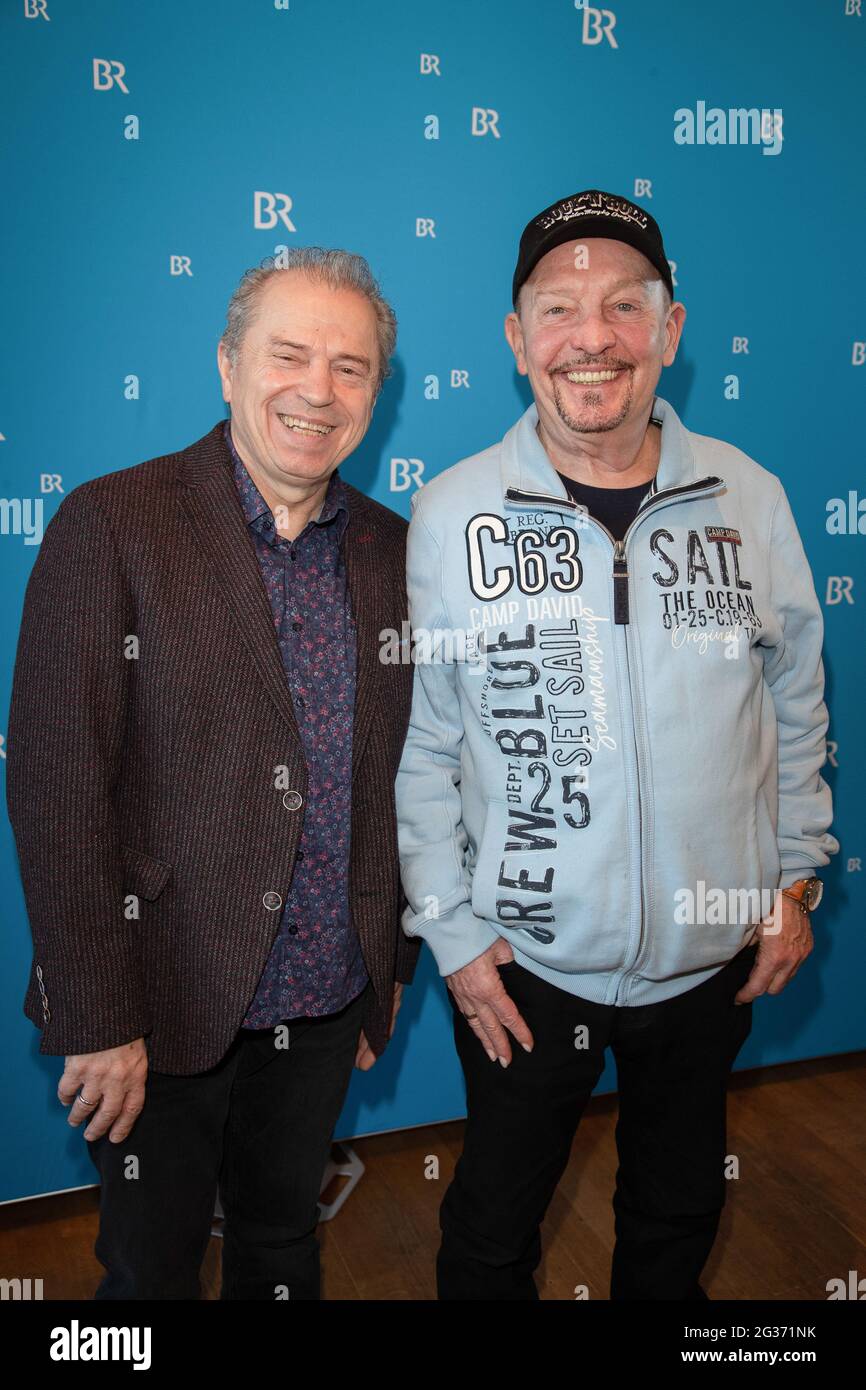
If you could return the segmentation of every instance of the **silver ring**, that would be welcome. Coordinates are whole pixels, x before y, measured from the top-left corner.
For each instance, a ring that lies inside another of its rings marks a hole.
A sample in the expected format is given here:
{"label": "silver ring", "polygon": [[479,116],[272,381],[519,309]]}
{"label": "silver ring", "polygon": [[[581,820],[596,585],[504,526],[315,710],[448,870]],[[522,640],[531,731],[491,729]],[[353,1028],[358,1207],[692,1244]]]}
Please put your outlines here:
{"label": "silver ring", "polygon": [[91,1107],[97,1104],[97,1102],[89,1102],[83,1099],[83,1098],[79,1093],[75,1099],[86,1106]]}

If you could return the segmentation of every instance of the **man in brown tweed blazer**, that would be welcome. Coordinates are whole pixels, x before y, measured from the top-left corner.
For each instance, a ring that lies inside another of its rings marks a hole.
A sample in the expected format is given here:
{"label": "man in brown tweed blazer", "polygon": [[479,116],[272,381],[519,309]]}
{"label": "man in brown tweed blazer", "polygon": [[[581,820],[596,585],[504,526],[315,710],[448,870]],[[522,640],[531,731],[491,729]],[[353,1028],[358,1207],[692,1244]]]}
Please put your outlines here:
{"label": "man in brown tweed blazer", "polygon": [[232,299],[217,361],[231,415],[186,449],[85,482],[66,495],[47,530],[27,589],[9,717],[7,790],[35,949],[24,1013],[42,1029],[40,1052],[67,1058],[57,1094],[83,1132],[101,1179],[101,1220],[96,1252],[106,1269],[97,1299],[196,1299],[217,1189],[225,1211],[222,1299],[317,1299],[320,1295],[316,1197],[353,1066],[371,1067],[392,1034],[402,985],[411,981],[420,945],[404,936],[393,788],[411,705],[412,665],[380,660],[380,634],[406,620],[405,521],[340,478],[337,467],[364,438],[396,341],[396,320],[361,256],[306,247],[246,273]]}

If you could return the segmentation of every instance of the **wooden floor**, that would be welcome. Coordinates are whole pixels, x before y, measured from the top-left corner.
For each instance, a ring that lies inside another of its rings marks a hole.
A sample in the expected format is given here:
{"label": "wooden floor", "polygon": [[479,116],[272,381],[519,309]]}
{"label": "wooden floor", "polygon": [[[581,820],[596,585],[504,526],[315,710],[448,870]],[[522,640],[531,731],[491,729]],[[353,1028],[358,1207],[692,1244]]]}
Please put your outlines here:
{"label": "wooden floor", "polygon": [[[730,1182],[720,1232],[702,1281],[712,1299],[827,1300],[827,1280],[866,1270],[866,1058],[859,1054],[754,1070],[734,1075],[729,1094],[728,1152],[739,1156],[740,1179]],[[435,1300],[434,1261],[439,1241],[437,1210],[461,1149],[463,1123],[455,1122],[354,1141],[353,1146],[367,1167],[363,1179],[332,1222],[321,1224],[323,1297],[332,1300]],[[543,1231],[544,1256],[537,1278],[541,1299],[571,1300],[578,1285],[588,1285],[590,1299],[607,1299],[613,1234],[611,1200],[616,1164],[614,1140],[616,1097],[592,1099],[574,1142],[570,1164],[551,1205]],[[42,1271],[45,1299],[90,1299],[103,1271],[91,1251],[98,1224],[98,1189],[94,1189],[0,1206],[0,1270]],[[212,1238],[201,1274],[205,1299],[219,1297],[220,1239]],[[439,1160],[438,1180],[424,1177],[431,1155]]]}

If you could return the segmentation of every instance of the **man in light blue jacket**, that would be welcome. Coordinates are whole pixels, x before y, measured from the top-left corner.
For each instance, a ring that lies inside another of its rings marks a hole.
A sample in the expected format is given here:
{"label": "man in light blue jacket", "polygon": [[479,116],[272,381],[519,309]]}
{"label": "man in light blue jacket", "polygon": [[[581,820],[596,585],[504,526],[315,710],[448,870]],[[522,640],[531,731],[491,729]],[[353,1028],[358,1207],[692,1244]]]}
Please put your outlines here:
{"label": "man in light blue jacket", "polygon": [[413,496],[406,574],[416,664],[412,712],[396,789],[406,934],[425,938],[447,983],[467,1089],[466,1145],[442,1205],[438,1282],[440,1299],[534,1299],[542,1219],[565,1166],[578,1121],[612,1047],[618,1074],[616,1229],[610,1296],[615,1299],[706,1298],[699,1281],[725,1203],[726,1093],[731,1067],[751,1028],[752,999],[781,991],[813,948],[809,917],[822,893],[816,873],[840,847],[830,833],[831,795],[819,772],[826,758],[821,610],[781,480],[733,446],[689,431],[655,390],[663,367],[673,363],[684,323],[658,226],[648,212],[620,197],[590,189],[554,204],[529,222],[521,239],[506,335],[535,400],[499,443],[446,469]]}

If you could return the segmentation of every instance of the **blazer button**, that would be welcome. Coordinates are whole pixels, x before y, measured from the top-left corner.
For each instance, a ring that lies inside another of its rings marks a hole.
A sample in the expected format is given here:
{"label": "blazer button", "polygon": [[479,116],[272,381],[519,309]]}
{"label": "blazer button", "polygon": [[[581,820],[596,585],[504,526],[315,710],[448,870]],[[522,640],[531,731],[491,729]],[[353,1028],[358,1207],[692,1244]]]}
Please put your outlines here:
{"label": "blazer button", "polygon": [[290,810],[299,810],[303,802],[303,798],[296,790],[291,790],[284,793],[282,800],[285,807]]}
{"label": "blazer button", "polygon": [[266,893],[263,897],[263,905],[269,910],[275,910],[281,906],[282,902],[282,897],[277,893],[272,891]]}

